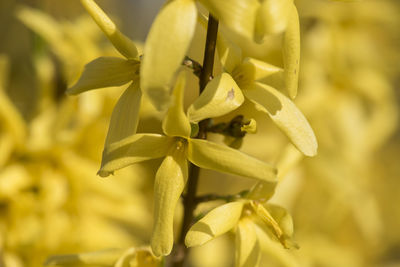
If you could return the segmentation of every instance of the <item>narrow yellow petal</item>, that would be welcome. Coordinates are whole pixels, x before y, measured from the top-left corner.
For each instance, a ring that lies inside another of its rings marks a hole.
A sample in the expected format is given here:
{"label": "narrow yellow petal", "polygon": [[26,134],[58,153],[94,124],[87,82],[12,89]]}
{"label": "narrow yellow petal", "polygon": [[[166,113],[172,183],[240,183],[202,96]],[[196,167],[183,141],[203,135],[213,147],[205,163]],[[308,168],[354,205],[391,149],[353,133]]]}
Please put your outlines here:
{"label": "narrow yellow petal", "polygon": [[124,251],[123,249],[110,249],[106,250],[87,253],[77,254],[61,255],[57,255],[49,257],[44,264],[46,266],[106,266],[112,266],[118,259]]}
{"label": "narrow yellow petal", "polygon": [[174,0],[167,4],[160,12],[153,23],[147,38],[144,48],[144,56],[141,68],[141,87],[148,96],[157,109],[162,110],[168,107],[170,86],[174,75],[180,66],[186,54],[194,34],[197,17],[197,11],[195,1],[189,0]]}
{"label": "narrow yellow petal", "polygon": [[153,232],[151,240],[151,247],[155,256],[168,255],[172,249],[174,240],[173,235],[173,220],[176,206],[186,184],[188,173],[187,161],[185,155],[185,148],[181,141],[178,141],[165,158],[157,172],[154,187],[154,219]]}
{"label": "narrow yellow petal", "polygon": [[259,0],[223,0],[225,1],[217,0],[219,1],[211,0],[200,0],[201,3],[215,16],[225,25],[234,31],[248,38],[252,39],[254,34],[256,13],[260,5]]}
{"label": "narrow yellow petal", "polygon": [[296,7],[292,3],[290,6],[290,11],[287,28],[284,34],[283,49],[284,73],[285,86],[289,95],[293,100],[297,94],[299,71],[300,53],[300,32],[299,19]]}
{"label": "narrow yellow petal", "polygon": [[112,57],[100,57],[91,62],[86,65],[84,70],[80,78],[76,84],[72,87],[67,90],[67,94],[78,94],[90,90],[114,86],[120,86],[125,84],[137,77],[139,68],[139,62],[135,60],[127,60],[122,58]]}
{"label": "narrow yellow petal", "polygon": [[266,225],[271,229],[273,234],[280,240],[281,239],[283,235],[283,231],[280,227],[278,223],[274,218],[266,209],[263,205],[257,202],[251,202],[253,209]]}
{"label": "narrow yellow petal", "polygon": [[291,0],[266,0],[262,2],[262,3],[258,11],[257,17],[257,21],[259,28],[256,30],[259,30],[259,38],[262,39],[266,35],[273,34],[277,34],[283,32],[286,28],[289,15],[291,7],[293,4]]}
{"label": "narrow yellow petal", "polygon": [[241,48],[234,43],[229,41],[221,31],[218,35],[217,40],[217,50],[220,61],[223,67],[226,72],[231,73],[238,66],[239,66],[242,60],[242,53]]}
{"label": "narrow yellow petal", "polygon": [[305,117],[292,101],[277,90],[267,85],[259,83],[254,83],[252,86],[243,91],[245,96],[255,103],[257,108],[267,113],[278,127],[286,134],[294,145],[306,156],[312,156],[316,155],[318,146],[316,138],[312,129]]}
{"label": "narrow yellow petal", "polygon": [[169,136],[174,136],[189,137],[191,132],[191,126],[189,121],[184,111],[183,107],[185,83],[185,72],[182,71],[179,75],[176,82],[173,94],[174,94],[173,101],[163,121],[162,126],[164,133]]}
{"label": "narrow yellow petal", "polygon": [[235,266],[242,267],[257,267],[259,264],[261,253],[260,247],[253,222],[246,216],[239,221],[236,234],[236,262]]}
{"label": "narrow yellow petal", "polygon": [[269,182],[273,182],[276,181],[276,170],[273,166],[234,149],[218,144],[206,140],[194,139],[189,139],[188,146],[188,159],[194,164],[202,168],[215,170],[218,171],[257,179]]}
{"label": "narrow yellow petal", "polygon": [[93,0],[81,0],[81,2],[84,7],[96,23],[101,29],[111,42],[118,51],[124,56],[129,59],[137,58],[138,54],[138,50],[134,44],[130,39],[120,32],[115,24]]}
{"label": "narrow yellow petal", "polygon": [[291,216],[287,211],[285,208],[272,204],[268,203],[263,205],[265,206],[265,207],[269,212],[278,224],[282,231],[286,236],[291,237],[293,234],[294,230],[293,225],[293,221]]}
{"label": "narrow yellow petal", "polygon": [[284,71],[278,67],[256,59],[247,57],[243,60],[242,64],[233,70],[232,75],[240,87],[245,87],[255,81],[261,80],[273,74]]}
{"label": "narrow yellow petal", "polygon": [[205,89],[202,93],[188,109],[188,116],[191,122],[197,122],[207,118],[211,118],[221,116],[227,114],[232,111],[238,108],[244,101],[244,97],[241,90],[233,79],[228,73],[223,73],[219,76],[210,81],[207,85]]}
{"label": "narrow yellow petal", "polygon": [[111,119],[105,144],[105,151],[109,145],[122,140],[126,138],[135,134],[137,128],[139,117],[139,112],[141,101],[141,96],[142,96],[138,81],[134,81],[125,91],[119,99],[112,113]]}
{"label": "narrow yellow petal", "polygon": [[189,230],[185,238],[185,243],[187,247],[199,246],[204,244],[209,241],[229,231],[235,227],[239,220],[241,215],[244,203],[242,202],[231,202],[220,206],[212,210],[205,216],[200,220],[193,225]]}
{"label": "narrow yellow petal", "polygon": [[151,159],[162,157],[166,155],[173,141],[171,138],[162,135],[154,134],[136,134],[119,141],[108,145],[103,152],[102,165],[98,173],[100,176],[104,177],[113,173],[114,171],[135,163]]}
{"label": "narrow yellow petal", "polygon": [[283,208],[279,206],[272,204],[263,204],[252,202],[252,206],[258,216],[262,221],[259,225],[268,234],[276,240],[278,240],[285,248],[296,247],[297,245],[291,239],[293,232],[293,222],[292,218],[288,212]]}

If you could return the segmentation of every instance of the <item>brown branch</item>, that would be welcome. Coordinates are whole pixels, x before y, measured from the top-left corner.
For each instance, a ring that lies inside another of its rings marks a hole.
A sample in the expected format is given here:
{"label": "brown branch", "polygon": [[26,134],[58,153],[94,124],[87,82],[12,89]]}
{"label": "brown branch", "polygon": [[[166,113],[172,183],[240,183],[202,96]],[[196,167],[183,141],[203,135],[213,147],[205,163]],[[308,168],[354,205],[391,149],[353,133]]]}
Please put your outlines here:
{"label": "brown branch", "polygon": [[[175,247],[171,259],[171,266],[176,267],[183,267],[189,251],[184,244],[185,236],[193,221],[194,215],[194,211],[198,203],[196,200],[196,194],[199,177],[200,168],[192,164],[191,163],[187,188],[187,192],[185,198],[183,198],[184,212],[184,216],[178,242]],[[200,87],[200,94],[203,92],[207,84],[210,80],[213,74],[214,59],[218,29],[218,21],[210,14],[209,16],[207,34],[202,68],[201,70],[199,83]],[[199,132],[196,138],[201,139],[207,139],[207,128],[209,123],[209,119],[199,122]]]}

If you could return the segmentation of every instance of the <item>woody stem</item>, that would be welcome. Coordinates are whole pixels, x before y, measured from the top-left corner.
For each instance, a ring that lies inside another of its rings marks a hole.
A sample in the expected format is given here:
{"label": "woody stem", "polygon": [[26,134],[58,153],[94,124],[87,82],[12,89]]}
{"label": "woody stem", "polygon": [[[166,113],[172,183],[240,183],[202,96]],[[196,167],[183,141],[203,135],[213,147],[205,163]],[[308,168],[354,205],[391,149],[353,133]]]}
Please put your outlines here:
{"label": "woody stem", "polygon": [[[186,234],[192,224],[194,216],[194,211],[198,203],[196,200],[196,194],[199,177],[200,168],[192,164],[190,166],[190,170],[188,179],[187,192],[183,199],[184,211],[184,216],[178,242],[174,249],[171,264],[174,267],[182,267],[188,254],[189,250],[185,245],[184,242]],[[215,51],[218,29],[218,21],[210,13],[209,17],[206,40],[202,69],[200,75],[199,85],[201,94],[212,77],[213,73]],[[207,139],[207,127],[209,123],[209,119],[204,120],[199,122],[199,131],[196,138],[201,139]]]}

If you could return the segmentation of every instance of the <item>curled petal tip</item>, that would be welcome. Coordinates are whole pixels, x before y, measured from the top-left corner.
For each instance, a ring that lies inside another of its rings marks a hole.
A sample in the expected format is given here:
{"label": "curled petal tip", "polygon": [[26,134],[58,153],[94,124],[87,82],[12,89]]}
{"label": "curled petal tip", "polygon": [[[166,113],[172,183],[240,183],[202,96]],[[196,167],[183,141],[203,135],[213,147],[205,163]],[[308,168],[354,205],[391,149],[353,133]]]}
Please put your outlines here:
{"label": "curled petal tip", "polygon": [[311,149],[307,151],[303,151],[303,153],[305,156],[312,157],[316,156],[318,153],[318,144],[316,140],[314,146],[312,149]]}
{"label": "curled petal tip", "polygon": [[101,169],[97,172],[97,176],[98,175],[103,178],[108,177],[110,175],[114,175],[114,172],[105,171]]}

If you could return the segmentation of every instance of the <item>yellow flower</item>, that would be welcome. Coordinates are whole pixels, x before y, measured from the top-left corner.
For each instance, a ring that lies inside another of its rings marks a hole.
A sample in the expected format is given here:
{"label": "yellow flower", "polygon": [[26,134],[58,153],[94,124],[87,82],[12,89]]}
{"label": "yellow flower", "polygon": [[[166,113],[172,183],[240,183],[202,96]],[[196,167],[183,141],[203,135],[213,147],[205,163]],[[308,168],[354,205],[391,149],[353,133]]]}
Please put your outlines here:
{"label": "yellow flower", "polygon": [[290,239],[293,233],[293,223],[291,217],[284,208],[274,205],[264,203],[273,195],[276,184],[272,183],[258,182],[245,197],[245,198],[222,205],[212,210],[190,228],[185,239],[185,243],[188,247],[199,246],[233,229],[236,231],[236,266],[241,267],[253,267],[258,266],[261,254],[260,243],[263,240],[258,238],[256,231],[257,227],[266,233],[271,239],[279,241],[286,248],[296,246],[294,242]]}
{"label": "yellow flower", "polygon": [[[174,76],[182,62],[187,52],[194,34],[198,13],[195,0],[174,0],[167,3],[157,16],[149,32],[144,48],[144,56],[141,71],[141,87],[159,111],[165,109],[169,106],[171,84]],[[261,39],[265,34],[278,33],[286,29],[287,25],[293,25],[288,32],[285,43],[290,53],[295,50],[299,52],[299,39],[293,39],[292,31],[298,31],[298,19],[296,9],[291,0],[266,0],[261,3],[257,0],[244,1],[240,0],[198,0],[203,5],[225,25],[242,35],[253,39],[256,38]],[[294,67],[288,64],[288,71]]]}
{"label": "yellow flower", "polygon": [[178,77],[174,90],[174,101],[162,123],[162,127],[165,135],[153,134],[136,134],[112,144],[104,151],[102,165],[98,175],[107,176],[114,171],[135,163],[150,159],[164,157],[163,161],[156,174],[155,187],[155,222],[151,244],[153,252],[156,256],[169,254],[173,245],[173,219],[175,207],[184,188],[188,177],[188,161],[202,168],[215,170],[270,182],[276,181],[276,171],[274,167],[231,148],[204,140],[190,138],[191,126],[188,119],[183,110],[183,96],[185,83],[183,71]]}
{"label": "yellow flower", "polygon": [[225,72],[216,77],[208,84],[203,92],[188,109],[188,116],[191,122],[196,122],[206,118],[221,116],[239,107],[243,102],[245,97],[255,104],[256,108],[261,111],[267,113],[274,122],[289,138],[292,143],[304,154],[308,156],[314,156],[317,152],[317,141],[313,131],[303,114],[290,99],[276,89],[261,82],[264,78],[277,73],[282,73],[282,69],[259,60],[247,57],[243,58],[240,48],[231,43],[221,34],[218,37],[217,47]]}
{"label": "yellow flower", "polygon": [[98,58],[86,65],[81,77],[75,85],[67,90],[67,94],[76,94],[95,89],[114,86],[120,86],[132,82],[122,95],[115,106],[112,114],[109,128],[105,144],[105,149],[110,144],[136,133],[142,94],[139,85],[139,74],[140,62],[137,49],[131,40],[121,33],[113,22],[97,5],[93,0],[82,0],[81,2],[85,8],[115,47],[125,58],[111,57],[102,57]]}

